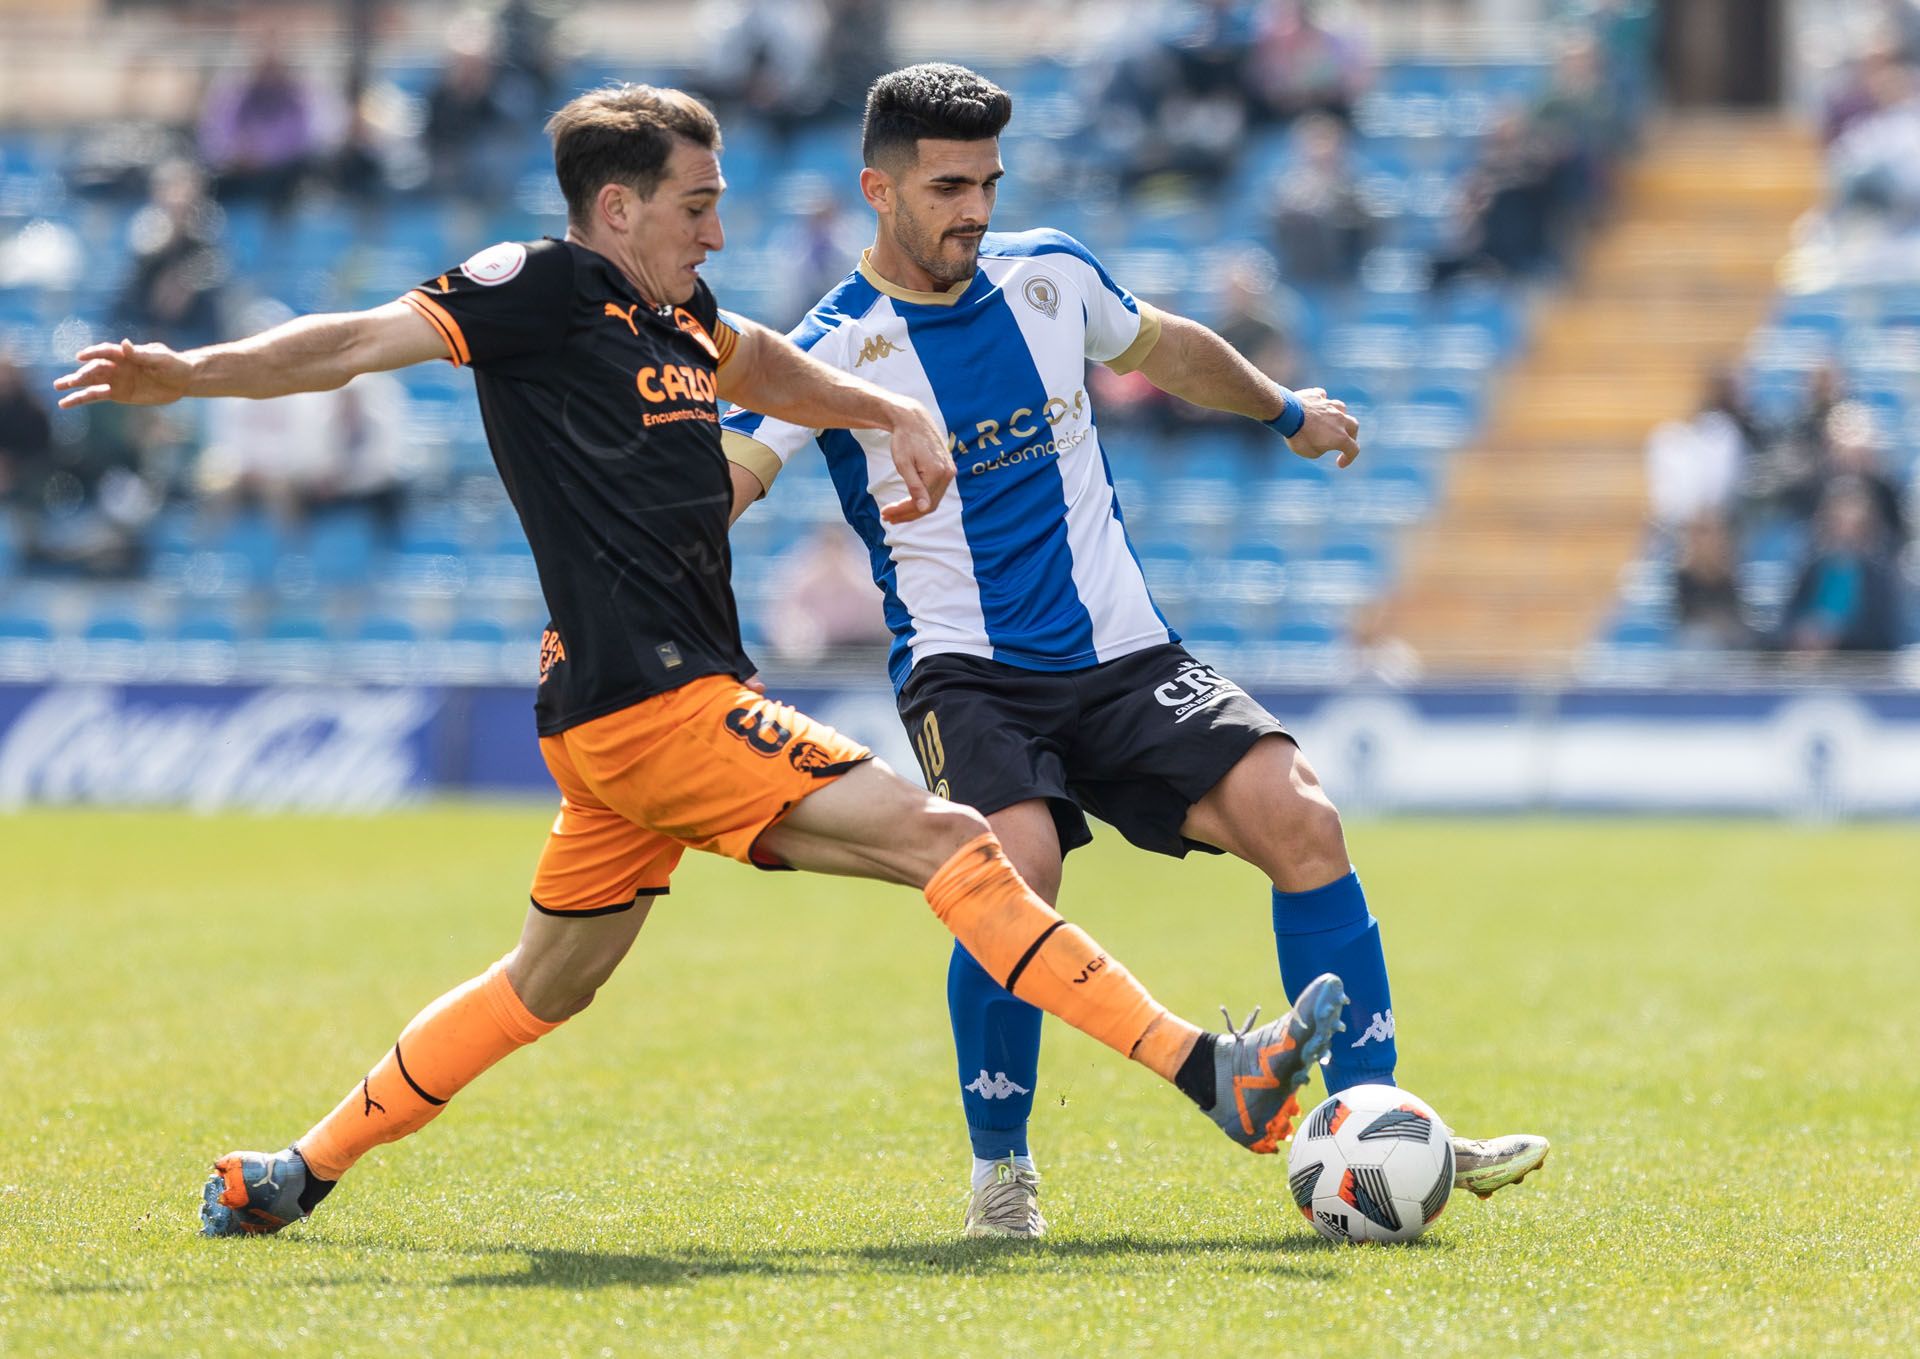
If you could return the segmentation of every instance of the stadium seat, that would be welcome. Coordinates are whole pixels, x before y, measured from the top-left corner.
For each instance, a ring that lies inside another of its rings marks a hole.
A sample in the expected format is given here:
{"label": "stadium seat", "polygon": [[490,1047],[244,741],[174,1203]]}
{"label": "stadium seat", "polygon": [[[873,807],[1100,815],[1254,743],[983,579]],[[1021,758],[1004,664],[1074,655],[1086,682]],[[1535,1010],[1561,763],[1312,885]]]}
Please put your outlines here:
{"label": "stadium seat", "polygon": [[212,549],[229,559],[243,582],[252,588],[262,588],[270,583],[286,548],[284,536],[272,516],[260,511],[242,510],[214,528],[209,544]]}
{"label": "stadium seat", "polygon": [[309,526],[305,546],[311,560],[314,579],[323,588],[365,587],[371,583],[377,536],[377,528],[371,513],[358,509],[335,509],[318,514]]}

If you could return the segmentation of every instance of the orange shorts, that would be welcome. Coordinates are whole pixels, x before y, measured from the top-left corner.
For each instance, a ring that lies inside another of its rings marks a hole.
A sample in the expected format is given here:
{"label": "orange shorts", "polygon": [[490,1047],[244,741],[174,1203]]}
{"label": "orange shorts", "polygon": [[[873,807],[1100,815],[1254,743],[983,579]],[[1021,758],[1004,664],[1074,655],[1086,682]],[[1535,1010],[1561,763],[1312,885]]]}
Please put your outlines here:
{"label": "orange shorts", "polygon": [[564,798],[536,870],[531,892],[534,907],[552,914],[609,914],[631,905],[636,897],[662,893],[686,847],[705,850],[769,868],[779,864],[753,852],[756,839],[799,801],[870,757],[870,750],[788,706],[751,692],[730,676],[709,676],[540,740],[542,754]]}

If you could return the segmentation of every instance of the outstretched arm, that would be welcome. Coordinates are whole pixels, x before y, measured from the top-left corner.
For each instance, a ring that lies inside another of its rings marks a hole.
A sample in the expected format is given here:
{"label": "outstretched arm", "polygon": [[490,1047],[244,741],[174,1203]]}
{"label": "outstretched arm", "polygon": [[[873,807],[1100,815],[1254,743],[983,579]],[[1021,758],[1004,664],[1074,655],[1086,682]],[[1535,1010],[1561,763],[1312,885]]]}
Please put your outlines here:
{"label": "outstretched arm", "polygon": [[105,401],[160,406],[187,397],[270,398],[294,393],[337,389],[362,373],[389,370],[447,356],[447,344],[433,326],[409,306],[397,301],[364,311],[302,317],[242,340],[178,352],[163,344],[135,344],[128,340],[89,346],[75,355],[80,367],[55,381],[61,409]]}
{"label": "outstretched arm", "polygon": [[1237,414],[1274,426],[1295,453],[1312,460],[1337,450],[1339,467],[1349,466],[1358,456],[1358,423],[1342,402],[1329,398],[1323,388],[1292,392],[1264,375],[1213,330],[1186,317],[1160,312],[1160,337],[1137,370],[1157,387],[1195,405]]}
{"label": "outstretched arm", "polygon": [[[877,429],[889,432],[893,461],[907,487],[909,498],[881,508],[882,517],[891,524],[927,515],[940,501],[955,474],[948,438],[922,404],[854,377],[809,356],[778,333],[745,320],[735,326],[739,337],[735,350],[718,372],[718,394],[733,403],[789,423],[815,429]],[[752,476],[735,468],[736,517],[745,504],[740,476]]]}

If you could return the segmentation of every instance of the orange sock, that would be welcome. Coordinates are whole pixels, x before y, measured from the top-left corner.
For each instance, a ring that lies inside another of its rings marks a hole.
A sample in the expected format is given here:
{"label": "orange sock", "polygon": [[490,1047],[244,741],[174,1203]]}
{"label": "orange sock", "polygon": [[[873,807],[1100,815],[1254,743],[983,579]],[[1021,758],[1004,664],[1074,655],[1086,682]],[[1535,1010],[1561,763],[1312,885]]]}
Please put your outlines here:
{"label": "orange sock", "polygon": [[509,983],[504,960],[436,1000],[409,1022],[395,1046],[328,1116],[295,1143],[314,1176],[335,1181],[371,1148],[410,1135],[437,1116],[449,1099],[495,1062],[558,1027],[529,1012]]}
{"label": "orange sock", "polygon": [[[1170,1079],[1199,1031],[1165,1011],[1119,961],[1112,959],[1081,929],[1065,921],[1027,886],[1005,856],[997,838],[989,833],[969,842],[935,873],[924,891],[934,911],[984,969],[1016,995]],[[1179,1049],[1169,1065],[1166,1050]],[[1151,1031],[1155,1041],[1142,1044]]]}

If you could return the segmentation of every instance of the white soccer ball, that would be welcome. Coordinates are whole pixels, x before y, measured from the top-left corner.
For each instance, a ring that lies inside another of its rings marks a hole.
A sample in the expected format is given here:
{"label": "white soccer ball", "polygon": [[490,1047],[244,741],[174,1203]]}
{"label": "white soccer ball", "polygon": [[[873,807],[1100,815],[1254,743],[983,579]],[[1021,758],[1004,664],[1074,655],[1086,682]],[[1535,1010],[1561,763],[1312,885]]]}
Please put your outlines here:
{"label": "white soccer ball", "polygon": [[1308,1116],[1291,1143],[1287,1168],[1294,1203],[1322,1236],[1340,1243],[1403,1243],[1415,1239],[1440,1215],[1450,1196],[1455,1170],[1450,1131],[1431,1106],[1409,1092],[1390,1085],[1361,1085],[1348,1088],[1322,1102]]}

